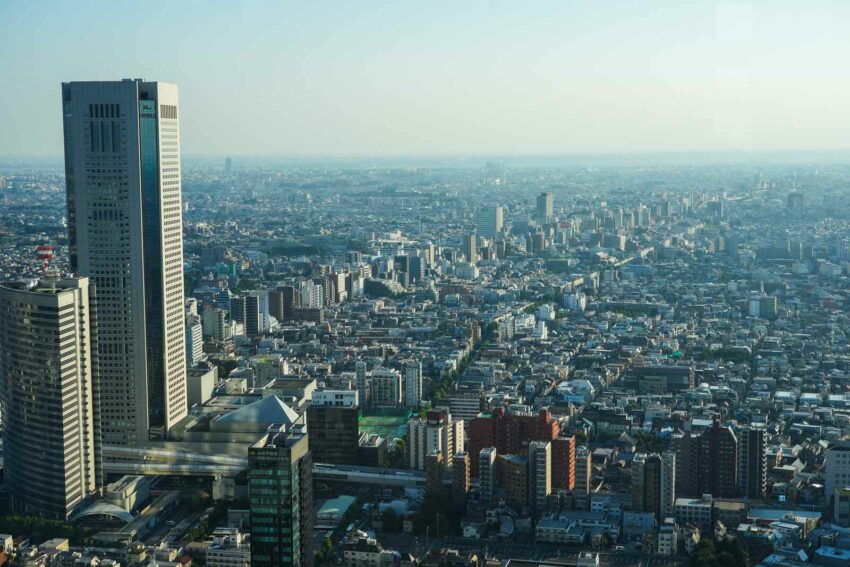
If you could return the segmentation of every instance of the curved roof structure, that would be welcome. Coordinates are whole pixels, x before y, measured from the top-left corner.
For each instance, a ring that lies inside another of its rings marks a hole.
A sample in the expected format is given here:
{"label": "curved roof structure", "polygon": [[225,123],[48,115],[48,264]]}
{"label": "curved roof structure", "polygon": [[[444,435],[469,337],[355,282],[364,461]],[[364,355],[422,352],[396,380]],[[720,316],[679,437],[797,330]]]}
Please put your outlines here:
{"label": "curved roof structure", "polygon": [[103,501],[97,501],[72,515],[70,519],[73,523],[87,517],[103,515],[110,516],[120,519],[128,523],[134,519],[133,515],[115,504]]}

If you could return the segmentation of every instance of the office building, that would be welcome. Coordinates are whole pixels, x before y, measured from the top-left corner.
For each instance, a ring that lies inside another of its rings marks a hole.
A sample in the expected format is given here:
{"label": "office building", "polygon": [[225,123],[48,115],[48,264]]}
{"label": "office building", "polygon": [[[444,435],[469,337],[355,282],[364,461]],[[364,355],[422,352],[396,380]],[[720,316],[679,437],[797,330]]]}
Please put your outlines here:
{"label": "office building", "polygon": [[537,220],[543,223],[547,223],[552,221],[554,217],[554,213],[553,192],[543,192],[537,196],[536,203],[536,216]]}
{"label": "office building", "polygon": [[478,462],[479,496],[480,501],[485,507],[490,505],[493,501],[497,481],[496,474],[496,467],[497,451],[495,447],[482,448],[477,458]]}
{"label": "office building", "polygon": [[96,346],[100,369],[103,444],[136,446],[152,437],[159,438],[187,414],[183,274],[183,259],[178,87],[174,84],[128,80],[107,82],[74,82],[62,84],[65,151],[65,168],[70,261],[73,272],[89,278],[97,291],[97,323],[103,330]]}
{"label": "office building", "polygon": [[547,509],[549,496],[551,492],[551,443],[547,441],[531,441],[528,448],[528,457],[529,507],[533,516],[540,517]]}
{"label": "office building", "polygon": [[268,329],[269,325],[269,297],[267,291],[251,291],[245,298],[245,318],[244,322],[247,336],[251,337],[255,337],[260,335]]}
{"label": "office building", "polygon": [[371,374],[370,383],[370,391],[371,405],[376,407],[395,408],[401,404],[403,391],[401,372],[389,368],[381,367],[373,370]]}
{"label": "office building", "polygon": [[311,565],[313,560],[312,543],[313,532],[312,471],[312,461],[308,447],[308,436],[301,425],[291,425],[267,434],[249,449],[249,507],[251,526],[251,567],[287,567]]}
{"label": "office building", "polygon": [[191,366],[199,362],[204,359],[203,344],[203,329],[201,317],[196,314],[189,314],[186,318],[186,327],[185,331],[186,341],[186,354],[187,366]]}
{"label": "office building", "polygon": [[408,361],[404,363],[403,371],[404,373],[404,406],[418,408],[422,399],[422,367],[421,362],[415,361]]}
{"label": "office building", "polygon": [[306,413],[310,452],[314,461],[320,463],[357,465],[359,445],[359,421],[360,411],[356,391],[338,390],[318,390],[313,393],[311,404]]}
{"label": "office building", "polygon": [[483,206],[478,209],[477,214],[477,236],[489,239],[494,239],[502,232],[504,220],[504,212],[503,207],[498,205],[494,206]]}
{"label": "office building", "polygon": [[94,315],[90,307],[88,278],[64,279],[48,279],[35,283],[7,284],[0,287],[0,399],[3,409],[3,458],[5,482],[14,512],[66,521],[77,507],[99,491],[102,486],[96,351],[98,336]]}
{"label": "office building", "polygon": [[765,497],[767,488],[767,439],[765,429],[757,427],[749,427],[740,432],[738,438],[739,445],[738,450],[738,468],[737,475],[739,496],[750,499],[761,499]]}

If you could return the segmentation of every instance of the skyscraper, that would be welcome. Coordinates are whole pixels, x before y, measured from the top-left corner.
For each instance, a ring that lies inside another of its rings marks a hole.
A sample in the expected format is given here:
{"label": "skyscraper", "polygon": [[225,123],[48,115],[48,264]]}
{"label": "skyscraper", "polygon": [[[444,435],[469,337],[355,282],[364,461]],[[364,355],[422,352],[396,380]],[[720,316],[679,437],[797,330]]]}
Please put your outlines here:
{"label": "skyscraper", "polygon": [[161,435],[187,414],[186,390],[180,157],[177,85],[128,79],[122,81],[62,83],[67,210],[71,267],[79,275],[89,277],[97,290],[97,319],[102,332],[96,347],[100,365],[102,426],[104,445],[133,445]]}
{"label": "skyscraper", "polygon": [[65,521],[90,496],[99,491],[101,484],[96,351],[97,334],[90,303],[88,278],[60,280],[44,280],[36,284],[9,284],[0,288],[0,392],[4,413],[4,475],[14,511]]}
{"label": "skyscraper", "polygon": [[291,425],[266,435],[249,449],[249,506],[251,525],[251,566],[256,567],[297,567],[312,565],[312,532],[313,522],[312,487],[312,461],[308,446],[308,437],[302,425]]}
{"label": "skyscraper", "polygon": [[477,214],[477,232],[478,236],[493,240],[502,231],[504,219],[504,209],[499,205],[493,206],[483,206],[478,209]]}
{"label": "skyscraper", "polygon": [[696,438],[687,433],[673,439],[676,453],[676,496],[697,497],[706,494],[722,498],[735,497],[738,489],[737,475],[738,465],[738,444],[736,436],[728,426],[722,426],[716,417],[711,427]]}
{"label": "skyscraper", "polygon": [[550,222],[554,217],[553,195],[552,192],[543,192],[537,196],[536,203],[536,214],[537,220],[543,223]]}
{"label": "skyscraper", "polygon": [[740,496],[750,499],[759,499],[764,498],[767,486],[767,440],[764,428],[749,427],[739,433],[738,462],[738,491]]}

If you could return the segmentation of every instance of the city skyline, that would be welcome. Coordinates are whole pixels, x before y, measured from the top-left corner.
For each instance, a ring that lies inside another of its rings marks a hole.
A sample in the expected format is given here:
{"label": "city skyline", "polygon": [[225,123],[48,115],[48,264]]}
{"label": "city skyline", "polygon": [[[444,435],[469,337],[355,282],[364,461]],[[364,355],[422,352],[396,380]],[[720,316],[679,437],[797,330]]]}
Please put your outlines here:
{"label": "city skyline", "polygon": [[[479,3],[422,7],[380,4],[367,11],[353,4],[327,2],[316,5],[243,5],[227,11],[171,7],[167,22],[146,23],[140,8],[127,3],[69,8],[56,2],[49,20],[28,4],[11,2],[0,8],[0,51],[22,55],[0,61],[6,103],[0,110],[0,155],[56,155],[61,153],[61,137],[51,105],[58,83],[77,78],[110,79],[154,76],[180,84],[190,112],[184,118],[184,150],[192,154],[316,156],[631,154],[653,152],[746,152],[846,150],[849,146],[835,124],[850,122],[850,109],[841,97],[848,84],[829,62],[850,51],[841,23],[849,16],[846,4],[819,1],[813,9],[788,2],[761,5],[728,2],[688,4],[659,1],[643,5],[606,4],[599,7],[546,2],[527,8]],[[71,29],[82,30],[84,39],[114,32],[119,39],[104,50],[97,41],[72,42]],[[144,55],[123,39],[137,34],[157,40],[145,43]],[[207,76],[218,77],[217,89],[208,89]]]}

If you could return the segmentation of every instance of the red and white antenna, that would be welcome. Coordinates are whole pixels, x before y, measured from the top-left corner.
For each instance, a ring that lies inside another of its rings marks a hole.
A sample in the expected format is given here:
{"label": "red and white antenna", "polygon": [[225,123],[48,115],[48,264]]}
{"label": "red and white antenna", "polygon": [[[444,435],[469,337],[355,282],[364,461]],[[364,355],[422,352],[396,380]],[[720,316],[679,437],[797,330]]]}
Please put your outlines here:
{"label": "red and white antenna", "polygon": [[54,258],[53,247],[47,244],[42,244],[37,247],[36,253],[37,257],[42,263],[42,269],[45,273],[47,271],[50,265],[50,261]]}

